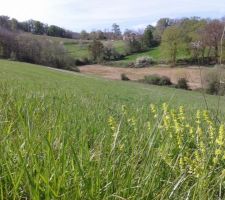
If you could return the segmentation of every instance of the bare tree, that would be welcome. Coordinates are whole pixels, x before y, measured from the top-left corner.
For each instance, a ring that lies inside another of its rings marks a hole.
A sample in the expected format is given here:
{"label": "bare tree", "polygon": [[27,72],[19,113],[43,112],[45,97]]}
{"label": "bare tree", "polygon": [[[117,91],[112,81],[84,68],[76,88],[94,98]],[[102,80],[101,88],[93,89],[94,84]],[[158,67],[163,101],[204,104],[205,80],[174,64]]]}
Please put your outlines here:
{"label": "bare tree", "polygon": [[[219,60],[219,49],[221,38],[223,33],[223,29],[224,27],[222,22],[218,20],[212,20],[206,25],[204,35],[204,41],[209,48],[214,50],[214,57],[216,62],[220,61]],[[210,54],[210,51],[209,52]]]}

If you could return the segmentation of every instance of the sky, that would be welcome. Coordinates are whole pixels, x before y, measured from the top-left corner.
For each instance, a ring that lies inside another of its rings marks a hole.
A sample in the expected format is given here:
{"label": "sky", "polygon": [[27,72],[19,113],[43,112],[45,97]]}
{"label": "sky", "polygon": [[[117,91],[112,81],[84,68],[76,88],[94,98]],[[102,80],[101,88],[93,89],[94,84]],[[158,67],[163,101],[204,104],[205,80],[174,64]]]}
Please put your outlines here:
{"label": "sky", "polygon": [[119,24],[122,30],[128,29],[142,29],[150,24],[156,24],[157,20],[164,17],[177,18],[194,16],[216,18],[220,18],[225,16],[225,0],[140,0],[65,0],[0,0],[0,15],[6,15],[17,19],[20,21],[24,21],[30,19],[38,20],[52,25],[56,25],[74,31],[78,31],[85,30],[89,31],[101,29],[102,30],[106,29],[110,30],[113,23]]}

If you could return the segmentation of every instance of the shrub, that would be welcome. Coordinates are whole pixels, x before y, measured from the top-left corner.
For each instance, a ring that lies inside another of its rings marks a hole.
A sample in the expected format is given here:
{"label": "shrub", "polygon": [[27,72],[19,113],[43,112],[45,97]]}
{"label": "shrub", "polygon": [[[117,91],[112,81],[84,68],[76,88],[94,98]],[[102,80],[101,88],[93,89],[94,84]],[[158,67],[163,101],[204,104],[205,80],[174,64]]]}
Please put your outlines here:
{"label": "shrub", "polygon": [[68,70],[79,73],[80,71],[81,70],[77,67],[72,67]]}
{"label": "shrub", "polygon": [[98,40],[93,40],[93,41],[89,46],[89,50],[91,57],[93,60],[94,61],[99,63],[103,61],[104,51],[104,46],[102,42]]}
{"label": "shrub", "polygon": [[91,60],[88,59],[88,58],[85,58],[81,59],[75,59],[74,62],[76,66],[80,66],[87,65],[92,63]]}
{"label": "shrub", "polygon": [[116,50],[111,43],[107,43],[104,48],[103,55],[103,57],[104,61],[117,60],[122,59],[120,58],[125,57],[116,51]]}
{"label": "shrub", "polygon": [[225,95],[225,84],[222,82],[220,82],[216,80],[213,80],[215,81],[210,81],[212,82],[208,83],[206,90],[206,91],[208,94],[217,95]]}
{"label": "shrub", "polygon": [[150,76],[145,76],[144,78],[144,82],[150,84],[163,86],[164,85],[172,85],[172,83],[170,79],[170,78],[165,76],[161,77],[157,75],[148,75]]}
{"label": "shrub", "polygon": [[142,47],[142,45],[140,41],[134,37],[129,39],[126,41],[126,53],[128,54],[140,52],[143,50]]}
{"label": "shrub", "polygon": [[160,80],[159,84],[162,85],[172,85],[172,83],[169,77],[163,76],[160,78]]}
{"label": "shrub", "polygon": [[209,83],[208,84],[206,90],[207,93],[214,95],[218,95],[219,93],[220,84],[219,81],[215,80],[214,80]]}
{"label": "shrub", "polygon": [[177,83],[176,88],[188,90],[189,89],[188,82],[186,78],[180,78]]}
{"label": "shrub", "polygon": [[204,79],[205,88],[207,93],[214,95],[224,95],[225,93],[225,76],[224,65],[216,65],[215,68],[210,71],[203,77]]}
{"label": "shrub", "polygon": [[144,56],[137,58],[135,63],[135,67],[138,68],[140,68],[148,66],[154,63],[153,62],[153,61],[151,57],[147,56]]}
{"label": "shrub", "polygon": [[149,84],[158,85],[159,85],[160,81],[160,77],[157,75],[149,75],[144,77],[144,82]]}
{"label": "shrub", "polygon": [[126,74],[122,73],[121,76],[121,80],[125,81],[129,81],[130,80],[127,76]]}

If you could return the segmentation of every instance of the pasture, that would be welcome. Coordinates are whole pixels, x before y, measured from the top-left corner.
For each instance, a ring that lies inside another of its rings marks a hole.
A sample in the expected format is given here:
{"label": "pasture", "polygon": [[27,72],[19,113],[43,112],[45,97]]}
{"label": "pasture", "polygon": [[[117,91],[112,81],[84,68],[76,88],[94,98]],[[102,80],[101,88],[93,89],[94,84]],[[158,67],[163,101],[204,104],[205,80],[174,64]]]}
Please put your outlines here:
{"label": "pasture", "polygon": [[198,92],[187,91],[170,88],[118,81],[107,80],[95,76],[56,70],[41,66],[3,60],[0,60],[0,151],[0,199],[132,199],[224,199],[224,158],[225,146],[224,142],[225,134],[224,126],[225,98],[207,95],[203,95]]}

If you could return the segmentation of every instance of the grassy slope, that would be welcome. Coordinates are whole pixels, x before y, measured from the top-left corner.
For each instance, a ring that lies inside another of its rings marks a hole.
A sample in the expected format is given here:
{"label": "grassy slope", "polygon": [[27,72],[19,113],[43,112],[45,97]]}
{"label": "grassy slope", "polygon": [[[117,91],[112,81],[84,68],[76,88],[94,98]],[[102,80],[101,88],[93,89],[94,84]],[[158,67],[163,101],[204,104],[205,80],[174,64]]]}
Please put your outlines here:
{"label": "grassy slope", "polygon": [[[219,193],[218,176],[211,182],[203,176],[199,181],[193,176],[188,176],[186,181],[177,190],[173,191],[182,175],[176,162],[169,166],[163,160],[162,154],[166,156],[170,146],[175,139],[168,141],[168,135],[161,141],[159,137],[163,133],[145,128],[148,121],[154,126],[155,120],[150,112],[149,104],[154,103],[161,106],[161,102],[169,102],[171,107],[175,108],[179,105],[184,105],[189,118],[195,118],[191,111],[205,107],[203,99],[200,93],[126,82],[104,80],[96,77],[57,71],[39,66],[22,63],[0,60],[0,134],[0,196],[6,199],[90,199],[167,199],[171,193],[179,199],[183,199],[188,195],[188,191],[191,187],[190,199],[215,197]],[[207,96],[210,108],[214,108],[218,98],[213,96]],[[128,119],[122,114],[121,106],[126,104]],[[225,113],[225,99],[221,97],[221,112]],[[110,116],[114,117],[109,126],[108,120]],[[201,180],[206,180],[202,185]],[[116,132],[118,126],[120,131]],[[180,155],[179,151],[176,155]]]}
{"label": "grassy slope", "polygon": [[[91,40],[82,40],[82,41],[74,39],[61,38],[55,37],[46,36],[32,35],[35,37],[43,38],[47,38],[51,40],[56,42],[60,42],[64,43],[65,47],[69,54],[71,54],[74,58],[78,59],[89,58],[88,45],[90,44]],[[157,47],[153,48],[148,51],[140,53],[136,53],[125,57],[124,60],[123,60],[116,62],[119,65],[128,64],[126,63],[134,62],[139,57],[143,56],[147,56],[151,57],[156,61],[164,60],[168,59],[165,56],[164,52],[161,51],[160,47]],[[124,54],[125,54],[126,50],[126,45],[124,41],[120,40],[118,41],[102,41],[104,45],[108,45],[109,44],[113,46],[119,53]],[[178,51],[178,59],[186,58],[187,56],[184,51],[180,51],[179,53]]]}
{"label": "grassy slope", "polygon": [[[181,104],[191,108],[204,108],[205,106],[201,93],[174,89],[165,87],[151,86],[141,84],[106,80],[90,76],[84,76],[81,74],[72,74],[59,72],[39,66],[16,62],[1,60],[0,63],[0,75],[1,81],[6,81],[10,84],[23,87],[25,85],[34,92],[44,88],[46,90],[54,88],[63,91],[62,94],[67,93],[76,93],[84,95],[91,93],[95,94],[100,97],[107,100],[107,104],[111,103],[112,104],[135,104],[135,106],[149,105],[151,103],[157,103],[168,102],[172,97],[171,104],[176,106]],[[218,97],[206,95],[208,103],[211,108],[214,108]],[[88,91],[86,93],[80,91]],[[224,110],[225,107],[221,106]],[[62,85],[60,81],[62,81]]]}
{"label": "grassy slope", "polygon": [[[135,62],[135,60],[139,57],[144,56],[148,56],[152,58],[152,59],[156,61],[160,61],[167,60],[167,58],[166,58],[164,53],[161,49],[160,47],[157,47],[153,48],[145,52],[133,54],[125,57],[126,58],[122,61],[119,62],[123,62],[126,63],[131,62]],[[180,59],[186,58],[187,56],[184,51],[180,51],[179,53],[178,51],[178,55],[177,58]]]}
{"label": "grassy slope", "polygon": [[[89,56],[88,47],[91,42],[92,41],[81,41],[83,42],[77,41],[71,42],[65,41],[64,43],[65,47],[69,53],[70,53],[76,58],[80,59],[84,58],[88,58]],[[104,45],[108,45],[109,44],[113,46],[119,53],[124,53],[125,51],[125,45],[123,41],[102,41]]]}

